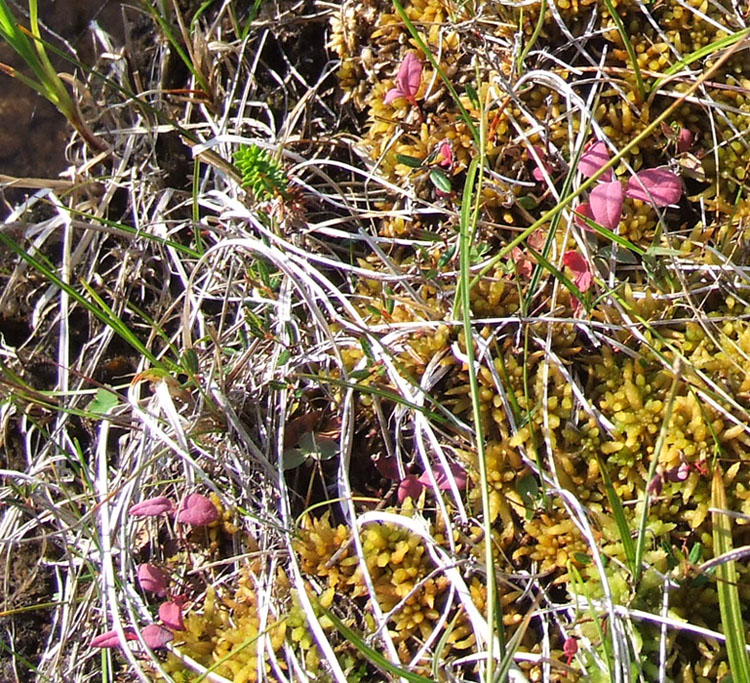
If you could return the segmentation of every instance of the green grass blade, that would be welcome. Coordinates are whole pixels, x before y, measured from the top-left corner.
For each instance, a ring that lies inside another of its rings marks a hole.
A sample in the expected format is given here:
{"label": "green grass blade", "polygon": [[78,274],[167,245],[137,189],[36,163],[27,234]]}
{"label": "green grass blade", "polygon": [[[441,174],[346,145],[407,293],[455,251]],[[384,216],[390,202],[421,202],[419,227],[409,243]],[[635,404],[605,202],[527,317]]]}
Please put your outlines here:
{"label": "green grass blade", "polygon": [[598,452],[596,453],[599,468],[604,484],[607,496],[623,547],[624,552],[632,575],[635,576],[637,563],[636,558],[636,550],[621,500],[614,488],[614,487],[605,463]]}
{"label": "green grass blade", "polygon": [[[736,683],[750,681],[750,663],[745,636],[745,628],[742,617],[742,610],[737,583],[738,577],[735,561],[729,560],[718,565],[716,572],[718,597],[723,629],[726,639],[727,654],[733,679]],[[717,464],[714,468],[711,493],[712,507],[712,531],[715,557],[732,551],[732,519],[721,511],[727,509],[726,494],[721,467]]]}
{"label": "green grass blade", "polygon": [[380,653],[367,645],[364,640],[333,613],[321,605],[318,605],[327,618],[331,620],[338,631],[342,635],[363,655],[376,666],[383,671],[405,679],[411,683],[433,683],[433,680],[409,671],[395,665],[389,661]]}
{"label": "green grass blade", "polygon": [[[605,0],[609,13],[617,28],[629,57],[636,81],[638,96],[638,103],[644,102],[647,94],[638,62],[636,54],[627,31],[612,1],[613,0]],[[627,101],[623,106],[628,106]]]}

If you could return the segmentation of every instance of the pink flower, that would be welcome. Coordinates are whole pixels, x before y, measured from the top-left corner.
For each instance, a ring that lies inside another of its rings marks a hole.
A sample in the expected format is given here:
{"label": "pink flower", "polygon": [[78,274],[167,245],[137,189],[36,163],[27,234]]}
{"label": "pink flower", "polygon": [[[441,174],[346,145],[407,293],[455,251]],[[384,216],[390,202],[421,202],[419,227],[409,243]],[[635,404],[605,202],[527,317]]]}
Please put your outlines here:
{"label": "pink flower", "polygon": [[174,637],[172,633],[166,628],[157,624],[150,624],[143,629],[141,633],[144,641],[149,648],[153,650],[165,647]]}
{"label": "pink flower", "polygon": [[145,591],[154,593],[159,596],[165,596],[168,583],[168,577],[160,568],[148,563],[140,564],[137,570],[137,577],[140,587]]}
{"label": "pink flower", "polygon": [[172,500],[164,495],[144,500],[134,505],[129,509],[128,514],[132,516],[156,516],[166,512],[169,513],[174,510],[174,504]]}
{"label": "pink flower", "polygon": [[[112,630],[95,637],[90,643],[90,647],[103,648],[112,648],[122,646],[117,632]],[[137,640],[137,636],[132,628],[123,629],[126,640]]]}
{"label": "pink flower", "polygon": [[163,603],[158,610],[159,617],[165,626],[173,630],[180,631],[185,629],[181,605],[177,602],[173,601]]}
{"label": "pink flower", "polygon": [[216,521],[219,515],[218,510],[210,499],[200,494],[190,494],[183,500],[177,515],[177,521],[184,524],[188,524],[192,526],[206,526]]}
{"label": "pink flower", "polygon": [[384,103],[388,104],[400,97],[404,97],[411,104],[415,105],[416,101],[415,97],[420,87],[423,66],[419,59],[411,52],[406,54],[400,66],[396,79],[396,87],[388,91],[384,99]]}
{"label": "pink flower", "polygon": [[679,465],[664,472],[664,477],[671,482],[680,482],[684,481],[689,477],[690,471],[690,466],[684,462]]}

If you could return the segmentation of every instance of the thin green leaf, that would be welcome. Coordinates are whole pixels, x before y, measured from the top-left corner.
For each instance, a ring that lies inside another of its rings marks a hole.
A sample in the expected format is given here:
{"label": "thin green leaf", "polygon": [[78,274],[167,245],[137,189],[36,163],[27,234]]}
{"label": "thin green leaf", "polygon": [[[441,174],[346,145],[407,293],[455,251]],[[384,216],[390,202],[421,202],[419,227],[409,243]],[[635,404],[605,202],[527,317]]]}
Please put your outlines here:
{"label": "thin green leaf", "polygon": [[447,194],[451,192],[452,188],[450,180],[444,172],[439,169],[432,169],[430,172],[430,180],[437,189]]}
{"label": "thin green leaf", "polygon": [[612,0],[605,0],[609,13],[617,28],[629,57],[636,81],[639,103],[645,101],[646,97],[646,90],[641,73],[636,54],[625,26],[614,5]]}
{"label": "thin green leaf", "polygon": [[[738,577],[735,560],[729,560],[718,565],[716,572],[718,581],[716,587],[719,599],[719,605],[731,673],[734,681],[750,681],[750,659],[746,650],[745,627],[742,617],[742,610],[737,583]],[[714,555],[722,555],[731,551],[733,547],[732,538],[732,519],[721,511],[727,509],[726,494],[721,467],[716,463],[713,474],[711,498],[712,508],[712,533],[714,545]]]}
{"label": "thin green leaf", "polygon": [[411,683],[433,683],[432,679],[427,678],[412,672],[406,670],[393,664],[377,651],[367,645],[363,639],[334,614],[321,605],[318,605],[325,615],[331,620],[336,628],[356,649],[376,666],[383,671],[398,677],[402,677]]}
{"label": "thin green leaf", "polygon": [[396,154],[396,158],[399,163],[407,166],[411,168],[419,168],[422,166],[423,160],[416,157],[411,156],[402,154]]}

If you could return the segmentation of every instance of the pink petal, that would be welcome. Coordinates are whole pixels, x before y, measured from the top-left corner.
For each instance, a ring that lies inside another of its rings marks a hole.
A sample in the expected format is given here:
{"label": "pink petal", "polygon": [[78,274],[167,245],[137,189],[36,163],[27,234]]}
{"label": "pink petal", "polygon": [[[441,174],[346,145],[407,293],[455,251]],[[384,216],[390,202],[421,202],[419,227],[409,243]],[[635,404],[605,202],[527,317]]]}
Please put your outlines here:
{"label": "pink petal", "polygon": [[653,202],[656,206],[661,207],[677,203],[682,195],[682,184],[679,177],[664,167],[642,170],[629,180],[627,185],[626,196],[646,202]]}
{"label": "pink petal", "polygon": [[[90,642],[90,647],[105,648],[112,648],[120,646],[120,640],[116,630],[111,630],[96,637]],[[125,628],[124,632],[126,640],[136,640],[137,638],[132,628]]]}
{"label": "pink petal", "polygon": [[397,495],[399,502],[403,502],[408,496],[414,500],[418,499],[423,489],[423,485],[414,474],[408,475],[400,482]]}
{"label": "pink petal", "polygon": [[214,522],[218,519],[219,514],[217,509],[211,500],[200,494],[189,494],[183,501],[180,509],[177,514],[177,521],[194,526],[206,526]]}
{"label": "pink petal", "polygon": [[423,68],[422,64],[415,54],[410,52],[404,58],[399,69],[396,79],[398,88],[407,99],[413,99],[418,92],[421,81],[422,70]]}
{"label": "pink petal", "polygon": [[[433,468],[433,472],[437,485],[440,490],[447,490],[451,488],[450,479],[443,468],[441,464],[436,464]],[[455,463],[449,463],[449,468],[452,475],[455,480],[458,489],[461,490],[466,487],[466,472],[464,468]],[[426,486],[430,485],[430,479],[428,473],[424,473],[419,477],[419,481]]]}
{"label": "pink petal", "polygon": [[165,496],[160,496],[144,500],[134,505],[129,509],[128,514],[132,516],[156,516],[166,512],[171,512],[174,508],[174,504],[171,499]]}
{"label": "pink petal", "polygon": [[595,221],[594,216],[589,203],[587,202],[583,202],[574,209],[576,215],[574,215],[574,221],[577,226],[588,232],[594,232],[585,221],[580,218],[580,215]]}
{"label": "pink petal", "polygon": [[[610,160],[609,152],[605,143],[600,141],[589,146],[583,153],[579,162],[578,169],[584,177],[590,178],[603,166]],[[610,169],[599,178],[600,181],[609,182],[612,180],[612,171]]]}
{"label": "pink petal", "polygon": [[563,256],[563,264],[569,268],[574,274],[574,281],[579,290],[583,293],[589,289],[593,281],[593,277],[589,269],[588,264],[582,255],[576,251],[567,251]]}
{"label": "pink petal", "polygon": [[589,200],[590,209],[595,221],[602,226],[610,230],[614,230],[619,224],[624,196],[622,185],[618,180],[603,183],[594,188],[590,195]]}
{"label": "pink petal", "polygon": [[174,637],[172,633],[166,628],[157,624],[150,624],[143,629],[142,632],[143,640],[150,649],[157,649],[165,647]]}
{"label": "pink petal", "polygon": [[180,631],[185,629],[181,606],[176,602],[171,601],[163,603],[158,610],[159,617],[165,626],[173,630]]}
{"label": "pink petal", "polygon": [[145,591],[154,593],[160,596],[165,595],[168,584],[168,577],[160,568],[148,563],[140,564],[137,570],[137,577],[140,587]]}
{"label": "pink petal", "polygon": [[680,155],[689,151],[693,145],[694,139],[693,133],[689,129],[682,127],[679,132],[676,148]]}
{"label": "pink petal", "polygon": [[389,104],[395,100],[401,97],[405,97],[405,94],[397,87],[389,90],[386,94],[384,98],[384,103]]}

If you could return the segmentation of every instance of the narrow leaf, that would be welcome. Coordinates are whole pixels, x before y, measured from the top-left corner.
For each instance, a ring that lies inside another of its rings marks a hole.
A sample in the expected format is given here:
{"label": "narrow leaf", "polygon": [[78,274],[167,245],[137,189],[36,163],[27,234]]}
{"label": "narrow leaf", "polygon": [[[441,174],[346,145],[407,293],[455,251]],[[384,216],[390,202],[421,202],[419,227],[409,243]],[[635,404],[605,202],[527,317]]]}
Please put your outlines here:
{"label": "narrow leaf", "polygon": [[442,170],[434,168],[430,172],[430,179],[437,189],[447,194],[449,194],[452,190],[450,179],[446,175]]}
{"label": "narrow leaf", "polygon": [[396,158],[399,163],[407,166],[413,168],[420,168],[422,164],[422,160],[418,158],[412,156],[401,154],[396,154]]}
{"label": "narrow leaf", "polygon": [[[738,579],[735,561],[730,560],[717,566],[717,589],[719,600],[719,605],[731,673],[734,681],[750,681],[750,660],[746,649],[745,628],[743,623],[740,599],[737,584]],[[722,555],[732,550],[731,518],[721,512],[727,509],[726,493],[721,468],[716,464],[713,475],[711,499],[713,511],[712,516],[714,555]]]}

